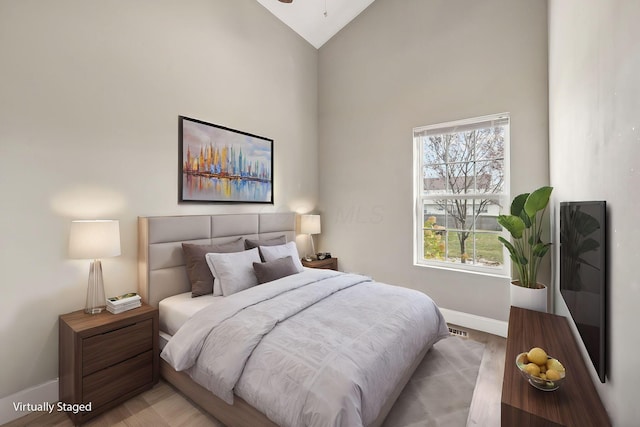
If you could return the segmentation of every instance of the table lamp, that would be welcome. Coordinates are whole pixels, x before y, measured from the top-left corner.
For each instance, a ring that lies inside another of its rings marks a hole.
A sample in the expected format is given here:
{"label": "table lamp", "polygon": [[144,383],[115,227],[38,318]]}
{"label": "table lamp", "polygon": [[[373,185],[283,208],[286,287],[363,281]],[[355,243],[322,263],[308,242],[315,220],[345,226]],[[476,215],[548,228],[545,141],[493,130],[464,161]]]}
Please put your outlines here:
{"label": "table lamp", "polygon": [[98,314],[106,308],[106,299],[104,290],[102,270],[100,258],[119,256],[121,252],[120,244],[119,221],[115,220],[76,220],[71,223],[69,246],[69,257],[77,259],[91,259],[85,308],[85,312],[89,314]]}
{"label": "table lamp", "polygon": [[[321,230],[320,215],[310,215],[302,215],[301,218],[300,230],[302,234],[308,234],[311,242],[312,252],[312,256],[315,257],[315,251],[313,238],[313,234],[320,234]],[[306,258],[309,259],[308,255]]]}

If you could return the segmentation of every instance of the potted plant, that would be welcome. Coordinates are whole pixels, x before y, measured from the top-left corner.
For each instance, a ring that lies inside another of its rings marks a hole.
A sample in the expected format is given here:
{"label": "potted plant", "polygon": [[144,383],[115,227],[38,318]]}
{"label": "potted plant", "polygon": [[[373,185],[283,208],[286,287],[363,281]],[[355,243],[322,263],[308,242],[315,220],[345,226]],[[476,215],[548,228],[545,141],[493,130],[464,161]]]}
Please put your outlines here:
{"label": "potted plant", "polygon": [[544,186],[530,193],[524,193],[515,197],[510,207],[510,215],[498,215],[498,223],[511,234],[512,243],[500,236],[498,239],[507,249],[518,273],[518,280],[512,281],[511,294],[511,305],[547,312],[547,287],[537,282],[537,275],[540,264],[550,248],[551,243],[544,243],[541,238],[542,230],[541,222],[548,204],[553,187]]}

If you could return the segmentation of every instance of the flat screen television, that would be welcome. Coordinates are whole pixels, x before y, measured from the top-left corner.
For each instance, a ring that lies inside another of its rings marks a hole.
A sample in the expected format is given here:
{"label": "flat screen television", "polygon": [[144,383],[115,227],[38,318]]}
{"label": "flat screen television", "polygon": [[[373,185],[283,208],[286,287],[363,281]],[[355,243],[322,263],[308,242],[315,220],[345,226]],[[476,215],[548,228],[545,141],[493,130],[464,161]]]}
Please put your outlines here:
{"label": "flat screen television", "polygon": [[605,383],[606,367],[606,321],[607,293],[606,254],[607,250],[606,231],[606,201],[586,201],[584,202],[561,202],[560,207],[560,291],[585,346],[601,382]]}

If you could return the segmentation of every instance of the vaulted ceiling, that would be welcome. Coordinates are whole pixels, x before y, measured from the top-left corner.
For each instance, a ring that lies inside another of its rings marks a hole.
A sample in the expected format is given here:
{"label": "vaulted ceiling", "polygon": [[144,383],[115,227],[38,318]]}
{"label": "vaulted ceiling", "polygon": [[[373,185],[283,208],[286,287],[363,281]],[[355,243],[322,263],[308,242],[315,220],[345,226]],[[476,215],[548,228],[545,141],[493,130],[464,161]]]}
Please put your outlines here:
{"label": "vaulted ceiling", "polygon": [[371,4],[375,0],[293,0],[290,4],[276,0],[256,0],[262,5],[316,48],[319,48]]}

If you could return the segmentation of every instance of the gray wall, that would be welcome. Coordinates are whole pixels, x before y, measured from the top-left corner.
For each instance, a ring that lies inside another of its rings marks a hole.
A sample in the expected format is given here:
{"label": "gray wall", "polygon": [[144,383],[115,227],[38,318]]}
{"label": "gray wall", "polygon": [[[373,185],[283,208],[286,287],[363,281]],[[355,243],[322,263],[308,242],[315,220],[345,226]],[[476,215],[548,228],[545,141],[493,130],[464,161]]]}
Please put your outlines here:
{"label": "gray wall", "polygon": [[[555,188],[555,202],[577,200],[606,200],[608,207],[608,322],[608,376],[606,384],[600,384],[593,370],[592,375],[614,424],[618,426],[636,426],[640,417],[640,407],[637,402],[637,387],[640,382],[640,373],[637,368],[640,337],[637,328],[640,303],[640,282],[638,278],[638,265],[640,233],[638,226],[640,167],[640,58],[638,47],[640,36],[640,3],[636,0],[550,0],[549,7],[550,158],[551,183]],[[556,309],[559,314],[569,315],[560,293],[556,291]],[[583,349],[585,360],[590,363],[587,354]],[[556,284],[560,276],[556,271]]]}
{"label": "gray wall", "polygon": [[[440,0],[378,0],[319,50],[319,127],[320,191],[323,226],[319,247],[339,256],[341,268],[371,275],[376,279],[426,291],[441,307],[500,320],[507,320],[509,305],[508,278],[413,266],[412,244],[413,228],[412,128],[419,126],[502,112],[511,112],[511,193],[518,194],[548,183],[547,36],[547,9],[545,1],[517,0],[486,0],[479,2]],[[541,277],[548,283],[548,272]]]}
{"label": "gray wall", "polygon": [[[69,223],[74,218],[111,218],[121,220],[122,256],[103,260],[106,294],[111,295],[137,290],[137,216],[283,210],[311,210],[317,203],[317,51],[253,0],[135,0],[91,1],[77,0],[1,0],[0,5],[0,189],[2,195],[0,223],[1,258],[0,333],[1,398],[57,377],[57,315],[84,307],[89,261],[67,259]],[[189,116],[275,139],[275,205],[181,205],[177,204],[178,115]]]}

